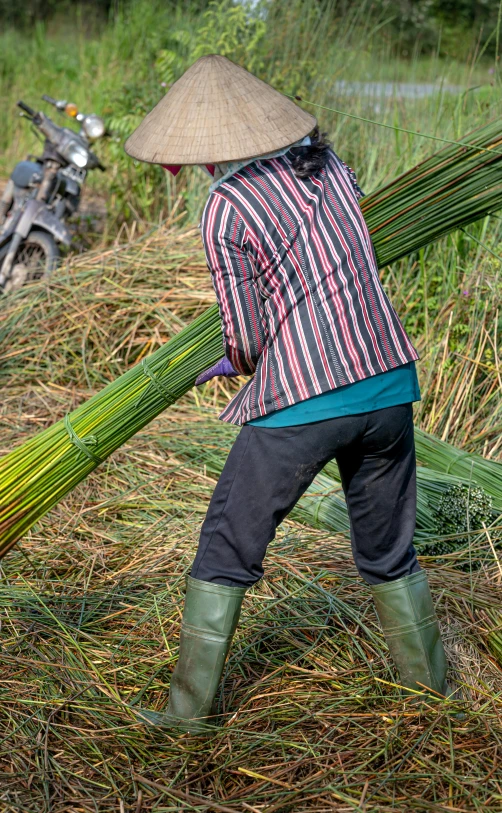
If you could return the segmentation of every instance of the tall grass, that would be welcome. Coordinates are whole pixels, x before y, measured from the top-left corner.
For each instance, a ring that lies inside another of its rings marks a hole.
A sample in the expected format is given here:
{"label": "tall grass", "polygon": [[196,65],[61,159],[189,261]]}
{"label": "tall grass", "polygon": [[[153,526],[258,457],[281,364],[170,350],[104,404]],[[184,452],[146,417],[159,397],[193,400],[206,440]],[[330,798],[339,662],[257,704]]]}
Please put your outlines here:
{"label": "tall grass", "polygon": [[[134,164],[123,154],[122,143],[145,114],[194,59],[207,52],[224,53],[285,92],[390,124],[453,138],[470,129],[481,117],[495,116],[500,108],[498,89],[491,87],[490,62],[476,61],[476,56],[462,64],[451,58],[423,57],[415,51],[407,61],[396,56],[397,48],[384,17],[380,20],[369,14],[371,3],[365,0],[345,14],[343,4],[332,0],[316,4],[300,0],[276,0],[266,15],[261,3],[253,9],[225,0],[210,3],[205,15],[185,1],[173,6],[157,0],[136,0],[114,15],[107,24],[94,28],[82,13],[47,29],[40,24],[30,36],[13,31],[0,32],[0,174],[6,175],[25,151],[39,149],[25,122],[18,119],[14,105],[19,97],[35,105],[43,93],[72,99],[83,108],[104,114],[113,136],[96,147],[109,167],[106,176],[92,176],[89,183],[106,196],[113,225],[119,220],[136,218],[151,223],[165,217],[179,193],[183,195],[187,220],[195,221],[206,195],[207,183],[197,170],[187,170],[174,181],[157,168]],[[328,131],[338,152],[357,169],[361,182],[368,191],[417,161],[432,148],[426,139],[368,125],[325,111],[319,111],[320,127]],[[339,81],[429,82],[439,86],[458,85],[466,92],[454,95],[446,92],[406,101],[398,93],[370,98],[343,89],[335,84]]]}

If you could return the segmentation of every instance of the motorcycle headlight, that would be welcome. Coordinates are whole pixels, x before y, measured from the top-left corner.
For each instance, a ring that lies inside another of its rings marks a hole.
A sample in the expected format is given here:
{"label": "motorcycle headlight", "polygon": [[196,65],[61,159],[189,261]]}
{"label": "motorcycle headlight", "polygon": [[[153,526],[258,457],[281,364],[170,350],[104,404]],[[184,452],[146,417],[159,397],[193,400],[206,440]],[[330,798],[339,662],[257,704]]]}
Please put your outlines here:
{"label": "motorcycle headlight", "polygon": [[70,142],[65,152],[68,160],[80,168],[85,168],[89,160],[89,152],[84,146],[79,144],[76,142]]}
{"label": "motorcycle headlight", "polygon": [[102,137],[105,132],[105,125],[103,120],[97,115],[92,114],[85,117],[82,123],[85,132],[88,138],[95,139]]}

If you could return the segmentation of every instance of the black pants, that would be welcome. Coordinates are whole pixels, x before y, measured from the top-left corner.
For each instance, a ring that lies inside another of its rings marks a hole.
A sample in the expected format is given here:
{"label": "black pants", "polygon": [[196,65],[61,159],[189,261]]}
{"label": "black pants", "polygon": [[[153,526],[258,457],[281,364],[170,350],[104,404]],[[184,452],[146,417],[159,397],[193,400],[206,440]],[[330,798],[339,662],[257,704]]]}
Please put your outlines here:
{"label": "black pants", "polygon": [[224,585],[247,587],[258,581],[263,575],[262,563],[269,543],[275,536],[276,529],[328,461],[336,457],[349,511],[353,555],[360,575],[371,584],[394,580],[420,570],[412,542],[416,516],[416,470],[412,410],[411,403],[353,416],[337,418],[299,426],[279,428],[243,427],[231,450],[211,500],[201,533],[198,549],[191,573],[194,578]]}

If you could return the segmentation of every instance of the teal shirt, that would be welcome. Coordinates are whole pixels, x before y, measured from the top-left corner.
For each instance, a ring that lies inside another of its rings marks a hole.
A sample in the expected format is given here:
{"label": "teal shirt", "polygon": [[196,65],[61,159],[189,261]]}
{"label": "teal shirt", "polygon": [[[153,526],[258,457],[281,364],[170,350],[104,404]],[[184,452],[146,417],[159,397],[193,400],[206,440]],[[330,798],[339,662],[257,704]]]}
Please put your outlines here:
{"label": "teal shirt", "polygon": [[263,427],[285,427],[310,423],[338,417],[354,415],[377,410],[388,407],[417,401],[421,399],[415,363],[411,362],[391,370],[321,394],[268,414],[248,422],[248,425]]}

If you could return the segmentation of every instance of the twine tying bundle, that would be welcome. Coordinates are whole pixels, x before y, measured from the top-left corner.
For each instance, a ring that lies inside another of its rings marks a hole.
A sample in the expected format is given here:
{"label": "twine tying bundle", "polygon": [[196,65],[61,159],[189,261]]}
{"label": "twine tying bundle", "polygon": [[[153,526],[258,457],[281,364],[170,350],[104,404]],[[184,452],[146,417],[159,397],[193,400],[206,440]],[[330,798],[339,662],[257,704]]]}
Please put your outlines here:
{"label": "twine tying bundle", "polygon": [[64,419],[64,425],[72,444],[77,447],[78,450],[98,465],[104,461],[92,451],[89,447],[98,445],[98,440],[96,436],[92,435],[80,439],[75,432],[71,424],[69,414],[67,414]]}

